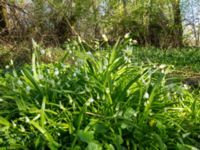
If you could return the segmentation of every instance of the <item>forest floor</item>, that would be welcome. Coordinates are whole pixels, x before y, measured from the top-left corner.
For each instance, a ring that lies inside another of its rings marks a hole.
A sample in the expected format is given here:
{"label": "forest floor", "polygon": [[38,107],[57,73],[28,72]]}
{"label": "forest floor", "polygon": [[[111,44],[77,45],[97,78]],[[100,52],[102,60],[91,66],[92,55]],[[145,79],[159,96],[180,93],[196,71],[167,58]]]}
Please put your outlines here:
{"label": "forest floor", "polygon": [[133,57],[134,57],[136,61],[140,62],[140,61],[148,63],[150,62],[153,63],[172,65],[174,70],[170,75],[170,76],[177,77],[181,79],[187,84],[194,86],[198,86],[199,83],[200,85],[200,49],[198,48],[191,48],[173,49],[169,49],[163,50],[165,49],[147,48],[139,48],[135,47],[133,50]]}

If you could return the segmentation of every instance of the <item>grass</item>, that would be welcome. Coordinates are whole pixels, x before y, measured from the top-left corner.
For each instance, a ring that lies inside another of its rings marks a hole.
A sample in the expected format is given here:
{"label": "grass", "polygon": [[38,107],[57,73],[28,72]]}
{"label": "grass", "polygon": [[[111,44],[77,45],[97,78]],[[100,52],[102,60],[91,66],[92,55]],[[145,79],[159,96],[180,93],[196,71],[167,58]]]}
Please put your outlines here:
{"label": "grass", "polygon": [[138,61],[142,61],[146,62],[150,61],[150,62],[163,64],[174,65],[176,70],[188,72],[194,72],[199,73],[200,71],[200,50],[197,48],[190,48],[174,49],[170,49],[162,50],[155,48],[144,48],[134,47],[133,50],[133,55],[135,60]]}
{"label": "grass", "polygon": [[49,149],[53,150],[62,149],[81,149],[96,150],[105,149],[110,150],[115,149],[119,150],[124,149],[130,150],[155,149],[199,149],[200,145],[199,141],[200,137],[200,106],[198,93],[194,93],[167,75],[172,71],[170,66],[157,63],[141,63],[132,57],[132,51],[123,50],[122,46],[118,45],[110,47],[103,51],[98,51],[93,53],[84,51],[79,44],[67,51],[60,60],[54,63],[43,63],[41,53],[43,49],[34,42],[34,51],[31,65],[25,65],[20,69],[15,69],[15,65],[10,64],[11,70],[1,73],[0,80],[0,145],[1,149]]}
{"label": "grass", "polygon": [[198,88],[200,84],[200,50],[197,48],[192,48],[172,49],[168,49],[164,50],[153,48],[145,48],[131,47],[127,47],[127,49],[132,49],[133,60],[137,62],[142,62],[147,63],[151,62],[152,63],[166,64],[172,66],[173,66],[174,70],[169,75],[177,78],[183,82],[193,87]]}

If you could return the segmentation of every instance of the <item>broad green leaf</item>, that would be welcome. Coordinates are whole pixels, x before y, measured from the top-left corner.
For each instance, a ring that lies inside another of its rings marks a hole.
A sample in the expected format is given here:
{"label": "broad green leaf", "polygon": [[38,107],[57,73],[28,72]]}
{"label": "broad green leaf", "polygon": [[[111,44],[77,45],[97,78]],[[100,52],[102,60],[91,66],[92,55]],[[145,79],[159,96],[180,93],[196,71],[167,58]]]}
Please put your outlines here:
{"label": "broad green leaf", "polygon": [[110,144],[105,144],[105,149],[108,150],[115,150],[114,146]]}
{"label": "broad green leaf", "polygon": [[88,147],[87,145],[86,150],[103,150],[102,145],[96,142],[89,142]]}
{"label": "broad green leaf", "polygon": [[78,137],[79,137],[81,141],[88,143],[92,142],[94,139],[94,131],[87,131],[79,130],[78,133]]}

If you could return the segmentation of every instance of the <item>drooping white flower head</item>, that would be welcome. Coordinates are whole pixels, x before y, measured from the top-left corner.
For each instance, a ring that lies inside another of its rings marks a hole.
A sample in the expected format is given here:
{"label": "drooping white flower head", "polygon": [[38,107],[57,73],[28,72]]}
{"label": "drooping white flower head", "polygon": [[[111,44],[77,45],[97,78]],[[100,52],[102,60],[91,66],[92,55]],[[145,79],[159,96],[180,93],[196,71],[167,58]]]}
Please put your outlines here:
{"label": "drooping white flower head", "polygon": [[147,93],[146,91],[143,97],[144,99],[148,99],[149,97],[148,91]]}
{"label": "drooping white flower head", "polygon": [[94,101],[93,97],[92,99],[91,97],[89,100],[90,103],[93,103]]}
{"label": "drooping white flower head", "polygon": [[88,55],[92,56],[92,55],[91,51],[88,51],[87,54]]}
{"label": "drooping white flower head", "polygon": [[44,78],[42,74],[39,74],[38,76],[39,80],[42,80]]}
{"label": "drooping white flower head", "polygon": [[59,70],[55,70],[54,74],[56,75],[54,76],[58,76],[59,74]]}
{"label": "drooping white flower head", "polygon": [[108,39],[106,35],[104,34],[102,34],[102,37],[105,42],[108,42]]}
{"label": "drooping white flower head", "polygon": [[26,115],[25,120],[27,124],[28,122],[29,124],[30,120]]}
{"label": "drooping white flower head", "polygon": [[27,86],[26,89],[27,92],[30,92],[31,88],[30,86]]}
{"label": "drooping white flower head", "polygon": [[6,65],[5,68],[8,69],[11,67],[8,65]]}
{"label": "drooping white flower head", "polygon": [[45,54],[45,50],[43,49],[41,49],[40,52],[43,56]]}
{"label": "drooping white flower head", "polygon": [[138,41],[136,40],[132,40],[133,45],[134,44],[138,44]]}
{"label": "drooping white flower head", "polygon": [[23,84],[21,80],[18,80],[17,83],[18,85],[22,85]]}
{"label": "drooping white flower head", "polygon": [[73,76],[76,77],[78,75],[75,73],[73,73]]}
{"label": "drooping white flower head", "polygon": [[159,69],[163,69],[167,66],[165,64],[161,64],[159,67]]}
{"label": "drooping white flower head", "polygon": [[94,102],[94,100],[91,96],[91,98],[89,98],[85,104],[86,106],[90,106],[90,104]]}
{"label": "drooping white flower head", "polygon": [[130,37],[130,33],[126,33],[124,36],[125,40],[126,39]]}

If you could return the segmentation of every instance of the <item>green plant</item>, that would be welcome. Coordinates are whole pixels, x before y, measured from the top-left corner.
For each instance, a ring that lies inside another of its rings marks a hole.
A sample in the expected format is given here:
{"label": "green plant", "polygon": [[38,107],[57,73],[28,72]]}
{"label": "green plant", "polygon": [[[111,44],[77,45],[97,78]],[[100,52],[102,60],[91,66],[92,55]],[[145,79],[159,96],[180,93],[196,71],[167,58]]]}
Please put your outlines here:
{"label": "green plant", "polygon": [[[25,65],[22,69],[18,71],[14,69],[12,73],[6,73],[0,76],[0,147],[7,149],[75,149],[119,149],[184,149],[200,148],[200,144],[198,141],[200,134],[199,126],[200,115],[198,98],[194,97],[190,92],[178,84],[172,82],[166,75],[170,71],[169,67],[165,65],[147,64],[138,64],[133,61],[129,52],[122,50],[122,46],[116,45],[113,47],[108,47],[106,52],[98,52],[94,53],[82,51],[79,49],[66,52],[64,57],[59,62],[47,64],[42,63],[40,57],[37,44],[32,57],[32,65]],[[67,59],[73,59],[74,63],[68,63]]]}

